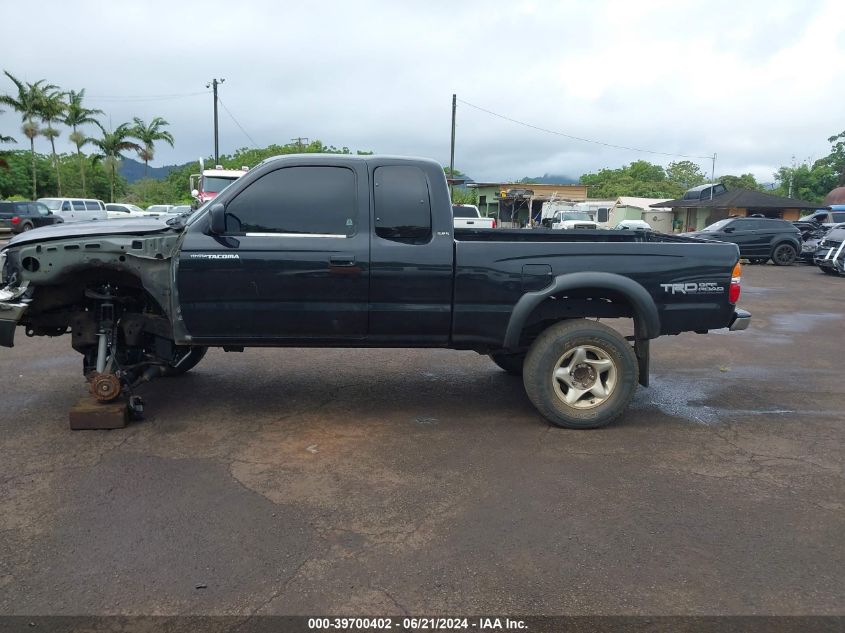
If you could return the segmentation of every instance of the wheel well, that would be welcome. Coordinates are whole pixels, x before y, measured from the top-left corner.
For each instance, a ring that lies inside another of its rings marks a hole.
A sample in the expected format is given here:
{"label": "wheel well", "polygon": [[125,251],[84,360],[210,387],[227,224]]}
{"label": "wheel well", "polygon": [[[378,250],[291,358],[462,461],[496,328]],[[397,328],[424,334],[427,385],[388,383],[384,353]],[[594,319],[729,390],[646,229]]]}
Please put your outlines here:
{"label": "wheel well", "polygon": [[781,239],[775,243],[772,247],[772,253],[780,246],[785,244],[790,246],[797,251],[800,250],[796,246],[796,244],[789,240]]}
{"label": "wheel well", "polygon": [[530,312],[521,330],[519,344],[520,348],[530,346],[534,339],[544,330],[555,323],[565,320],[579,318],[631,318],[636,327],[636,314],[630,300],[619,292],[598,288],[579,288],[560,295],[554,295],[545,299]]}
{"label": "wheel well", "polygon": [[117,289],[119,293],[136,297],[148,304],[161,314],[165,314],[163,308],[145,289],[140,279],[135,275],[127,272],[104,269],[83,270],[70,277],[65,277],[60,284],[36,286],[28,312],[29,316],[50,312],[54,312],[63,308],[71,308],[85,303],[85,289],[108,284]]}

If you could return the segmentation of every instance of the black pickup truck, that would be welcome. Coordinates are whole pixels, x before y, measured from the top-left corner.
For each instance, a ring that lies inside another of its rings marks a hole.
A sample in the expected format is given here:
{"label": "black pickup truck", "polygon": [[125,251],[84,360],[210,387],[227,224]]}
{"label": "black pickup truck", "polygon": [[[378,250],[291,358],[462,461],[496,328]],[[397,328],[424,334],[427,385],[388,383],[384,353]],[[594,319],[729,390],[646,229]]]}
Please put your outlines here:
{"label": "black pickup truck", "polygon": [[[0,345],[11,346],[18,324],[31,336],[70,334],[73,347],[84,356],[84,369],[94,395],[105,402],[154,377],[182,373],[198,363],[210,345],[237,352],[251,346],[298,347],[434,347],[487,353],[505,371],[522,375],[527,395],[543,416],[558,426],[587,429],[605,425],[623,412],[639,383],[648,384],[649,341],[661,335],[726,328],[746,329],[751,315],[735,308],[739,295],[738,249],[735,245],[636,231],[454,230],[448,187],[441,166],[430,160],[381,156],[294,155],[266,160],[186,220],[127,220],[72,224],[34,230],[13,238],[0,253]],[[597,319],[631,318],[634,334],[626,338]]]}

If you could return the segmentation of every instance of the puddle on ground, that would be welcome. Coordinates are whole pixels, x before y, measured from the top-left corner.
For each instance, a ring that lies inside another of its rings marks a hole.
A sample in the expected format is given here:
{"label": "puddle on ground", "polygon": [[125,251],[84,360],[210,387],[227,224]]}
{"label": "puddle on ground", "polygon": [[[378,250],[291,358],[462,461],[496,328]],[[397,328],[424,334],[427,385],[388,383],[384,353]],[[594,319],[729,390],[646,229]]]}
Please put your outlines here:
{"label": "puddle on ground", "polygon": [[[646,389],[638,389],[631,404],[632,409],[642,410],[655,407],[668,416],[679,418],[705,425],[715,424],[724,419],[730,419],[737,416],[762,415],[787,415],[796,413],[795,410],[778,408],[740,409],[714,407],[703,403],[712,397],[708,390],[703,387],[704,382],[701,377],[689,378],[674,375],[671,379],[652,375],[650,379],[650,387]],[[802,415],[824,412],[802,411]]]}
{"label": "puddle on ground", "polygon": [[788,313],[772,315],[768,319],[774,329],[782,332],[801,333],[805,333],[809,332],[818,326],[829,321],[841,319],[842,315],[837,313]]}
{"label": "puddle on ground", "polygon": [[[791,344],[793,340],[792,334],[805,334],[828,322],[841,319],[843,315],[836,313],[786,313],[767,316],[768,326],[761,329],[752,316],[752,322],[748,329],[739,334],[743,337],[765,337],[766,344]],[[708,332],[711,334],[736,336],[736,334],[725,328]]]}
{"label": "puddle on ground", "polygon": [[784,292],[784,288],[772,288],[752,286],[742,283],[742,294],[763,295],[771,293],[780,293]]}

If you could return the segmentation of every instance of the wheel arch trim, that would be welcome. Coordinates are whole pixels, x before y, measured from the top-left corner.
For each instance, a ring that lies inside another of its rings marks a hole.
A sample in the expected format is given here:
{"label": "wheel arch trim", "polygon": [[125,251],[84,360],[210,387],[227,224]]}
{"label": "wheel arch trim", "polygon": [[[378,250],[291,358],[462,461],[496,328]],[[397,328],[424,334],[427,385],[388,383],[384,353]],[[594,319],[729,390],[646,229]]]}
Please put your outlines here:
{"label": "wheel arch trim", "polygon": [[517,302],[512,311],[507,328],[503,345],[504,349],[516,349],[519,345],[520,336],[529,316],[537,306],[550,297],[561,292],[591,288],[609,290],[619,293],[629,301],[634,311],[635,333],[637,339],[652,339],[660,336],[660,319],[656,304],[646,289],[634,280],[618,274],[602,272],[580,272],[560,275],[556,277],[550,286],[538,291],[525,293]]}

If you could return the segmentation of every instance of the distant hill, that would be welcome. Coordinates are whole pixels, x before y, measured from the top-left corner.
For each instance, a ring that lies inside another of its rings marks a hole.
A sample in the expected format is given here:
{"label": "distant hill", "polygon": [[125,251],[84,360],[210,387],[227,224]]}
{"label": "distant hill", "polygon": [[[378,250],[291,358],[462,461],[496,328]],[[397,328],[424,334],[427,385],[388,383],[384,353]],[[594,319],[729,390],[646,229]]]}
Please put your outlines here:
{"label": "distant hill", "polygon": [[544,174],[543,176],[537,177],[527,177],[520,180],[519,183],[523,184],[578,184],[581,179],[572,176],[555,174]]}
{"label": "distant hill", "polygon": [[[144,178],[144,163],[131,158],[123,158],[118,172],[131,184]],[[161,180],[167,177],[171,171],[182,168],[189,163],[185,163],[181,165],[170,165],[158,167],[149,166],[148,177],[152,179]]]}

